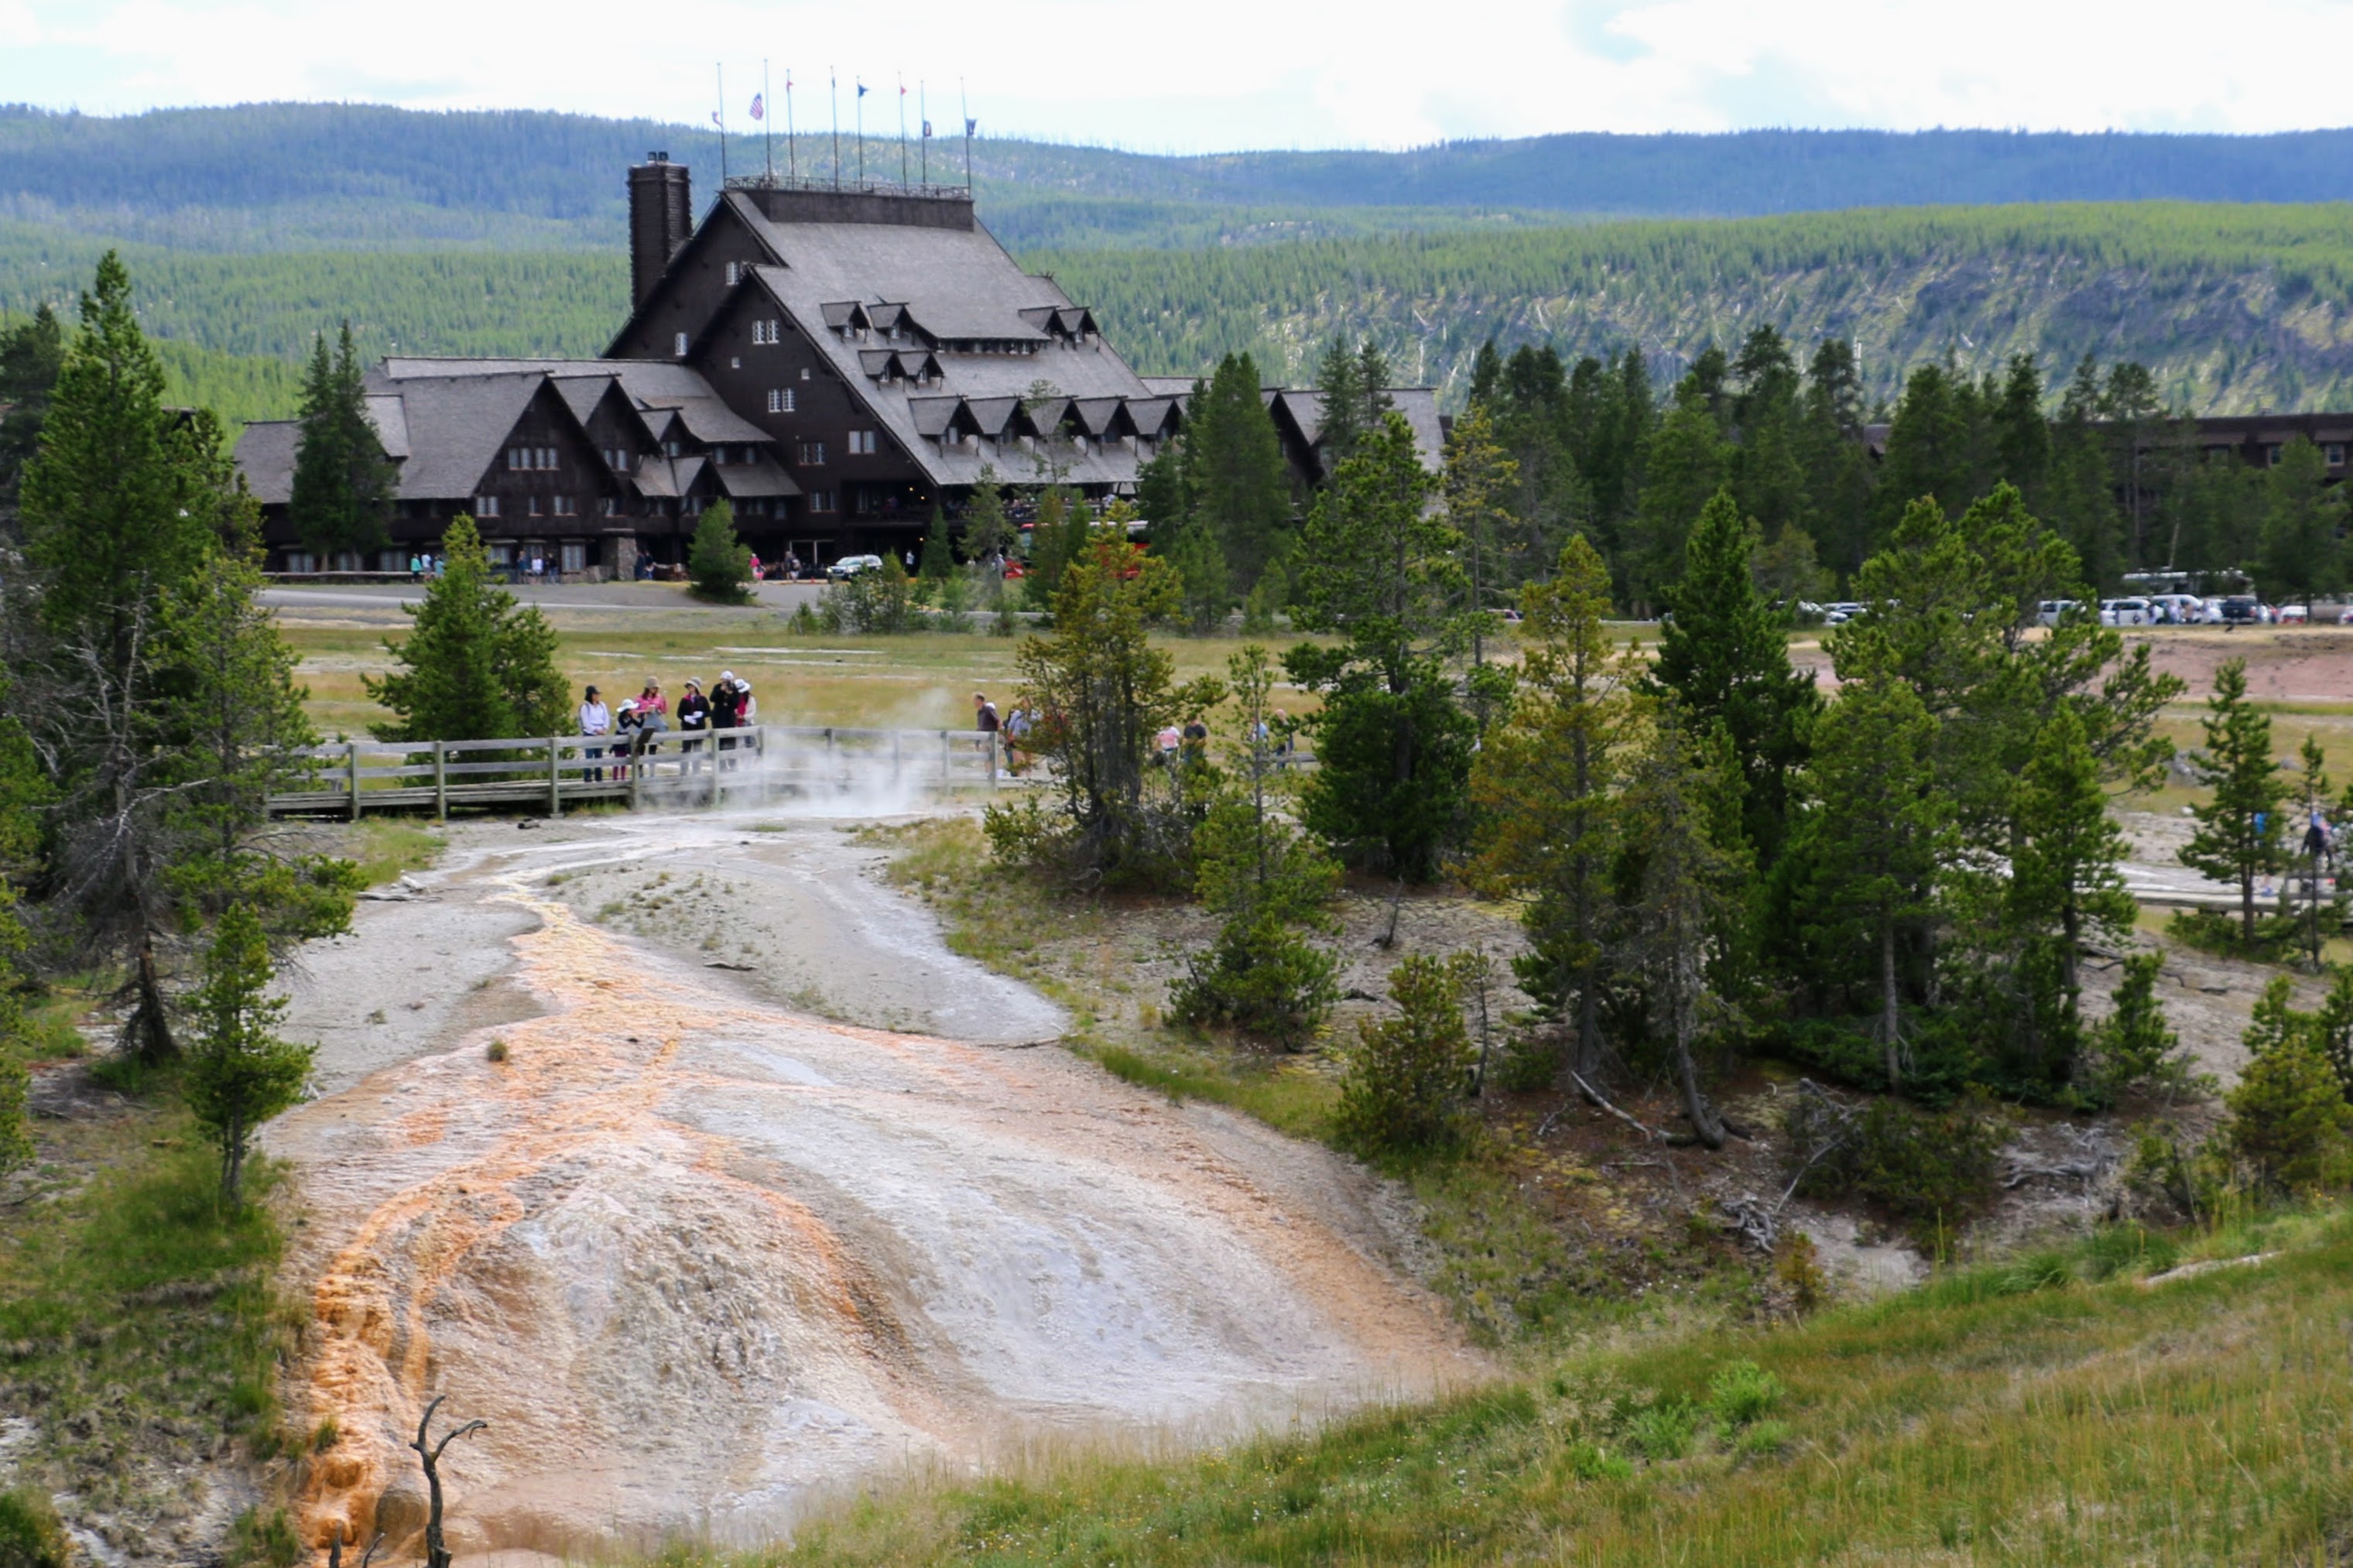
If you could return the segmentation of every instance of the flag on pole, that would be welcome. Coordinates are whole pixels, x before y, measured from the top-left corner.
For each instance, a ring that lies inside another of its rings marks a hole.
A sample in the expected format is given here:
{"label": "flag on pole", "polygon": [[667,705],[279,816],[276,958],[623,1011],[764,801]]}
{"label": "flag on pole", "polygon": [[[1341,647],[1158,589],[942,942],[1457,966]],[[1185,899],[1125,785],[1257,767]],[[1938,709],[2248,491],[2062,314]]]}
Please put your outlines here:
{"label": "flag on pole", "polygon": [[857,96],[861,99],[866,96],[869,90],[868,87],[860,81],[857,85]]}
{"label": "flag on pole", "polygon": [[755,94],[751,102],[749,113],[751,118],[755,121],[762,121],[765,117],[765,93]]}
{"label": "flag on pole", "polygon": [[710,116],[713,124],[723,129],[723,122],[719,112],[714,110]]}
{"label": "flag on pole", "polygon": [[933,123],[926,118],[922,122],[921,134],[923,138],[929,139],[934,135]]}
{"label": "flag on pole", "polygon": [[976,133],[977,121],[976,118],[966,117],[965,135],[969,136]]}

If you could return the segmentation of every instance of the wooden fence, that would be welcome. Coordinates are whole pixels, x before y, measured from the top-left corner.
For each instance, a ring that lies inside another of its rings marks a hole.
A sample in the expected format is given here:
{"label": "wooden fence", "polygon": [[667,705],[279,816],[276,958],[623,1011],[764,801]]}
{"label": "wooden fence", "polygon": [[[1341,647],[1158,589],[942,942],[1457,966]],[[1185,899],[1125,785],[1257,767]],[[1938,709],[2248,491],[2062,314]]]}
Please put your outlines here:
{"label": "wooden fence", "polygon": [[326,815],[358,819],[364,811],[427,806],[445,817],[452,805],[539,807],[558,815],[568,803],[611,802],[638,805],[716,805],[724,799],[897,789],[996,788],[1008,774],[997,736],[989,732],[765,725],[696,733],[663,731],[638,755],[616,742],[576,736],[414,742],[353,741],[314,748],[305,755],[313,767],[310,786],[272,795],[268,805],[273,816]]}

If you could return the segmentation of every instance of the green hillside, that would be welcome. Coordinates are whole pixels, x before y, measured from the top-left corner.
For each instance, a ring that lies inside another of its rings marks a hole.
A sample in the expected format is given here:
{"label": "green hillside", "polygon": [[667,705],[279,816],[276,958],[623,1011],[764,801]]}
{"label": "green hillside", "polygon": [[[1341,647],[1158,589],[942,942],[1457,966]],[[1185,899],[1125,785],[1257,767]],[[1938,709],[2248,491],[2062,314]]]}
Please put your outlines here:
{"label": "green hillside", "polygon": [[[1382,1413],[1195,1459],[1050,1458],[1009,1478],[880,1489],[800,1533],[796,1545],[734,1561],[766,1568],[963,1563],[1016,1565],[1386,1563],[1751,1565],[1811,1563],[2336,1563],[2353,1535],[2344,1333],[2353,1249],[2342,1217],[2218,1231],[2186,1249],[2207,1265],[2156,1281],[2178,1262],[2172,1246],[2128,1226],[2101,1234],[2084,1251],[1953,1275],[1909,1294],[1767,1331],[1706,1331],[1629,1352],[1604,1351],[1435,1406]],[[694,1555],[674,1550],[661,1561],[693,1568]]]}
{"label": "green hillside", "polygon": [[[2344,404],[2353,392],[2353,207],[2135,204],[1890,210],[1724,220],[1662,220],[1299,237],[1281,243],[1031,251],[1024,258],[1096,309],[1116,342],[1147,373],[1198,374],[1228,350],[1250,349],[1269,374],[1298,382],[1335,331],[1374,335],[1403,375],[1438,384],[1453,402],[1480,342],[1550,342],[1570,355],[1639,346],[1662,376],[1767,320],[1801,344],[1831,334],[1856,340],[1872,395],[1892,396],[1910,364],[1948,354],[1978,372],[2028,351],[2058,374],[2084,353],[2147,362],[2177,404],[2201,413]],[[348,314],[368,352],[594,354],[626,309],[626,262],[619,249],[234,252],[125,245],[147,325],[179,347],[192,386],[247,416],[284,384],[276,370],[196,360],[190,350],[286,362]],[[0,311],[71,299],[105,241],[44,225],[0,223]]]}

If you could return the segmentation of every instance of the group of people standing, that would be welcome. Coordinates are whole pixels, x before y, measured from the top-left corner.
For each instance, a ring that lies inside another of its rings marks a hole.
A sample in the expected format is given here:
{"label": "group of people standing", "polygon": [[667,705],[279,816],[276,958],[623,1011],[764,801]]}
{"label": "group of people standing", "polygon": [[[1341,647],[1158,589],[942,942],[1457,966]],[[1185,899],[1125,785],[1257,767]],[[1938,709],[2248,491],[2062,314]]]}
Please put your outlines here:
{"label": "group of people standing", "polygon": [[[659,680],[648,679],[638,697],[622,701],[617,713],[606,705],[596,686],[587,686],[578,713],[579,734],[594,743],[583,747],[585,757],[601,760],[608,751],[616,760],[615,780],[627,780],[628,768],[617,759],[638,759],[658,749],[659,737],[676,731],[683,754],[699,751],[704,735],[757,724],[757,704],[750,684],[724,669],[707,695],[697,679],[687,679],[674,713]],[[603,782],[604,769],[593,767],[583,775],[592,782]],[[717,751],[733,751],[733,741],[720,738]]]}

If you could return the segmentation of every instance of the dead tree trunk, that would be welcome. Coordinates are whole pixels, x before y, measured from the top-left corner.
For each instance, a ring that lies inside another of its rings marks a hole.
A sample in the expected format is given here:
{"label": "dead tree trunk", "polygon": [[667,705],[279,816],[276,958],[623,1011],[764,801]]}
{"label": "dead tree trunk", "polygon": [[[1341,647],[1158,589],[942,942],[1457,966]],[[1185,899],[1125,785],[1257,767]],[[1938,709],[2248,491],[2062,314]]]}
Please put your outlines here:
{"label": "dead tree trunk", "polygon": [[142,934],[136,962],[135,997],[132,1014],[125,1026],[125,1044],[139,1061],[149,1066],[164,1064],[176,1056],[179,1048],[171,1032],[152,931]]}
{"label": "dead tree trunk", "polygon": [[451,1568],[452,1555],[446,1547],[443,1531],[444,1494],[437,1463],[450,1442],[488,1426],[487,1421],[474,1420],[449,1431],[436,1443],[428,1443],[428,1425],[446,1396],[438,1396],[428,1404],[421,1416],[417,1437],[409,1446],[419,1454],[428,1488],[428,1516],[425,1532],[427,1568]]}

